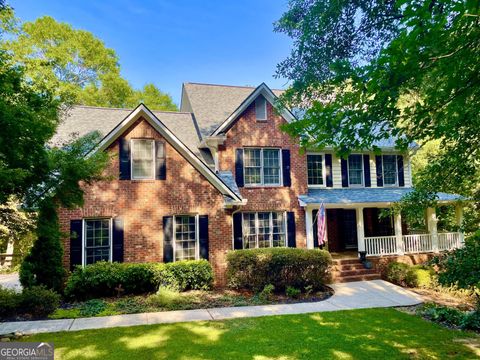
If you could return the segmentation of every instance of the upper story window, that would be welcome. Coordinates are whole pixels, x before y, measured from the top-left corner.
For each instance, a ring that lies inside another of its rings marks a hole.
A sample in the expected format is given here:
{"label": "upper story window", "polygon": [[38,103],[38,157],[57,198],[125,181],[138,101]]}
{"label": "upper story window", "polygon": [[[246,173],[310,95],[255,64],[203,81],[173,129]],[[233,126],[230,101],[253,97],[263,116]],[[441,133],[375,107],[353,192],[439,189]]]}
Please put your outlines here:
{"label": "upper story window", "polygon": [[132,160],[132,179],[155,179],[155,144],[154,140],[148,139],[133,139],[131,148],[133,153],[131,154]]}
{"label": "upper story window", "polygon": [[281,175],[280,167],[281,169],[280,156],[280,149],[247,148],[244,148],[244,163],[245,185],[281,185]]}
{"label": "upper story window", "polygon": [[315,185],[321,186],[325,184],[324,177],[324,170],[323,155],[319,154],[307,154],[307,167],[308,181],[308,185],[317,186]]}
{"label": "upper story window", "polygon": [[363,168],[363,160],[361,154],[353,154],[348,156],[348,178],[350,186],[362,186],[364,177],[363,174],[364,169]]}
{"label": "upper story window", "polygon": [[85,265],[92,264],[100,260],[111,261],[111,243],[112,245],[111,236],[111,219],[85,219],[84,222],[84,262]]}
{"label": "upper story window", "polygon": [[384,186],[396,186],[397,184],[397,180],[398,176],[397,171],[397,160],[396,155],[383,155],[382,158],[383,178],[383,182]]}
{"label": "upper story window", "polygon": [[259,212],[257,213],[243,213],[242,223],[243,231],[243,249],[255,248],[276,247],[286,247],[286,231],[285,214],[282,212]]}
{"label": "upper story window", "polygon": [[255,102],[255,106],[256,120],[263,121],[267,120],[267,103],[266,99],[262,96],[261,95],[256,98]]}
{"label": "upper story window", "polygon": [[181,215],[183,216],[174,216],[174,261],[187,260],[194,260],[198,258],[198,243],[197,220],[196,216]]}

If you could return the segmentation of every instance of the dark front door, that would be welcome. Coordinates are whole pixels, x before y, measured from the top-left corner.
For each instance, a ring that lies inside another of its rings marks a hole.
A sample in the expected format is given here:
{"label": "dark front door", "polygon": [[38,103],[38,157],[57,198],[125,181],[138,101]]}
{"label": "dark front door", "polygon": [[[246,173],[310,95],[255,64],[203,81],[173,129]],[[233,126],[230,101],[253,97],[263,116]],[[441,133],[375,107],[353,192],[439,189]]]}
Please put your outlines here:
{"label": "dark front door", "polygon": [[355,210],[343,209],[327,209],[327,223],[328,245],[329,251],[334,252],[356,249],[357,247],[357,238],[356,215]]}
{"label": "dark front door", "polygon": [[342,235],[344,248],[345,250],[356,249],[357,247],[357,235],[356,214],[356,210],[350,210],[343,209],[342,230]]}

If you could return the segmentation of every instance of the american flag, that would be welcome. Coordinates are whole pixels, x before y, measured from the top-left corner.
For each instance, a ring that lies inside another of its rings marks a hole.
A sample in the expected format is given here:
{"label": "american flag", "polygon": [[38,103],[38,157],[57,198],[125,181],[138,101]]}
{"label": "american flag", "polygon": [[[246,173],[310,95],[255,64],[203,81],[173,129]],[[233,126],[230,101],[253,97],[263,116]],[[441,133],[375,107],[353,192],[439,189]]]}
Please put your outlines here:
{"label": "american flag", "polygon": [[321,246],[327,243],[326,228],[326,223],[325,208],[323,203],[322,203],[319,210],[317,214],[317,218],[318,244]]}

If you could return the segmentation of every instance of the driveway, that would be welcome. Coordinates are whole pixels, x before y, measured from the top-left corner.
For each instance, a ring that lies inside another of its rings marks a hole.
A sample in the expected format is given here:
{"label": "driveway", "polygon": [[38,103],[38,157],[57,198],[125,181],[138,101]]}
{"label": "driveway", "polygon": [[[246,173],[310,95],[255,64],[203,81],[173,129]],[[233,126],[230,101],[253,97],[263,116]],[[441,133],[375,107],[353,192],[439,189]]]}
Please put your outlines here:
{"label": "driveway", "polygon": [[10,274],[0,274],[0,286],[6,288],[10,288],[15,289],[19,291],[21,291],[21,287],[18,273],[14,273]]}

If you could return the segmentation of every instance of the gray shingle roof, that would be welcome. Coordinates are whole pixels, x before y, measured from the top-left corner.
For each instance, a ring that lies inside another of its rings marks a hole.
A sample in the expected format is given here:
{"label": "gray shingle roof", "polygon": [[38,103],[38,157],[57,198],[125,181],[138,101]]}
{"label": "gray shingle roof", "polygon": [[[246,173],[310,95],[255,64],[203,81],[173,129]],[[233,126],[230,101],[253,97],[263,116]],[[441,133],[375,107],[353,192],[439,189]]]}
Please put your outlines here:
{"label": "gray shingle roof", "polygon": [[[235,86],[193,83],[184,83],[182,95],[181,111],[186,111],[193,112],[198,123],[202,136],[210,135],[226,118],[234,112],[237,108],[255,89],[255,87],[243,86]],[[272,90],[277,97],[284,91],[280,90]]]}
{"label": "gray shingle roof", "polygon": [[[400,201],[402,197],[412,191],[412,188],[362,188],[360,189],[309,189],[307,195],[301,195],[298,197],[301,202],[308,204],[318,204],[322,203],[329,204],[341,204],[364,203],[388,203]],[[437,193],[439,201],[452,201],[464,199],[461,196],[453,194]]]}
{"label": "gray shingle roof", "polygon": [[242,197],[239,189],[232,172],[230,171],[219,171],[217,174],[222,180],[234,193],[240,197]]}
{"label": "gray shingle roof", "polygon": [[[51,141],[52,145],[60,145],[68,141],[73,136],[82,136],[94,131],[99,131],[103,136],[107,135],[110,131],[131,113],[132,109],[104,108],[103,107],[79,106],[74,106],[67,110],[63,117],[60,125]],[[179,112],[152,111],[159,120],[163,123],[187,146],[196,154],[199,155],[198,145],[200,141],[200,135],[194,119],[192,113]]]}

